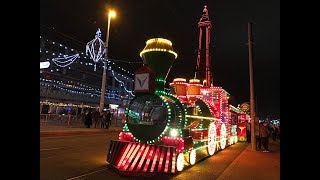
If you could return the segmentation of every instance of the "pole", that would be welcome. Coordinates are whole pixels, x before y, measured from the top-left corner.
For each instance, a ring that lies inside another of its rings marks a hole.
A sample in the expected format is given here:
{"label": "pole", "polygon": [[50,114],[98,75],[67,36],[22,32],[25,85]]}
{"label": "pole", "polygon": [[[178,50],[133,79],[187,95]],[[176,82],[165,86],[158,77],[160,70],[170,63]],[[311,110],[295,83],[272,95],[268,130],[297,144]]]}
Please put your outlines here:
{"label": "pole", "polygon": [[248,24],[248,43],[249,61],[250,80],[250,107],[251,125],[251,138],[252,150],[255,151],[256,151],[256,145],[255,128],[255,111],[254,96],[254,92],[253,73],[253,65],[252,60],[253,56],[252,45],[252,27],[250,21]]}
{"label": "pole", "polygon": [[100,106],[99,111],[101,115],[104,108],[105,100],[106,83],[107,76],[106,69],[106,62],[108,58],[108,47],[109,35],[110,23],[111,17],[112,16],[108,15],[108,22],[106,38],[105,49],[106,49],[105,54],[105,60],[103,62],[103,75],[102,82],[101,93]]}

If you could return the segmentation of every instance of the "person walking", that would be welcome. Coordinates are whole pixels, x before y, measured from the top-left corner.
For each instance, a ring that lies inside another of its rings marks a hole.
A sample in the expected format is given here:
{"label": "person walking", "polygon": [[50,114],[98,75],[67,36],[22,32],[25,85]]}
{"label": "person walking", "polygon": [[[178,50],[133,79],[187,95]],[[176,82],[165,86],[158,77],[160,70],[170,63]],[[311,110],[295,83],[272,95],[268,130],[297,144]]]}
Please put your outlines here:
{"label": "person walking", "polygon": [[259,123],[258,128],[255,128],[255,133],[256,141],[257,149],[260,150],[261,150],[261,143],[260,132],[260,128],[262,125],[262,123]]}
{"label": "person walking", "polygon": [[269,152],[268,146],[270,133],[268,126],[266,122],[264,122],[260,128],[260,134],[261,142],[265,150],[262,152]]}
{"label": "person walking", "polygon": [[246,141],[247,143],[251,143],[251,125],[247,120],[246,125]]}
{"label": "person walking", "polygon": [[109,109],[106,116],[106,128],[108,129],[111,125],[111,113]]}
{"label": "person walking", "polygon": [[86,128],[90,128],[90,127],[92,124],[92,112],[90,111],[86,114],[85,119],[85,125],[88,127]]}
{"label": "person walking", "polygon": [[277,137],[278,131],[277,127],[273,124],[272,127],[272,137],[273,141],[276,141]]}
{"label": "person walking", "polygon": [[100,116],[100,112],[99,114],[98,108],[93,114],[93,121],[95,129],[96,127],[99,122]]}
{"label": "person walking", "polygon": [[107,121],[106,112],[103,112],[100,119],[101,124],[100,127],[102,128],[106,128],[107,126]]}

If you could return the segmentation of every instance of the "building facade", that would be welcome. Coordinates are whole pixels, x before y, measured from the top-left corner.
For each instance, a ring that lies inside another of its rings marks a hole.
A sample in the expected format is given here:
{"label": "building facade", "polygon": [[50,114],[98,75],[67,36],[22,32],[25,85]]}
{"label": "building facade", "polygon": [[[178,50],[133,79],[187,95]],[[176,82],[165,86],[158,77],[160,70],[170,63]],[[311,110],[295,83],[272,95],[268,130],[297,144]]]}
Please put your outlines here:
{"label": "building facade", "polygon": [[[82,45],[76,44],[65,38],[53,36],[51,39],[50,34],[40,30],[40,63],[50,63],[49,67],[40,68],[40,113],[57,113],[72,112],[73,114],[77,114],[88,108],[98,108],[100,103],[103,68],[103,64],[101,61],[96,64],[92,60],[89,55],[86,55],[85,48],[85,44]],[[115,61],[110,58],[107,62],[107,82],[105,98],[105,109],[113,109],[124,108],[134,96],[133,91],[133,73],[123,67]]]}

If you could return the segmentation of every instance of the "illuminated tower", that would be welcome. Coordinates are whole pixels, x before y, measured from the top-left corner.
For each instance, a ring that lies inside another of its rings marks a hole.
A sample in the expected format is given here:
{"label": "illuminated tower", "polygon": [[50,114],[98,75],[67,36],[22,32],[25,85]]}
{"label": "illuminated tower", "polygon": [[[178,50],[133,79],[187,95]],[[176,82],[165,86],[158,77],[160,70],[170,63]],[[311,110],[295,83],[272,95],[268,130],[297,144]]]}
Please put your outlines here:
{"label": "illuminated tower", "polygon": [[196,68],[195,76],[195,80],[196,79],[204,80],[204,86],[210,87],[213,82],[212,81],[211,66],[210,45],[210,34],[212,25],[211,24],[208,13],[207,6],[204,6],[203,13],[198,24],[199,30],[200,30],[199,35],[199,43]]}

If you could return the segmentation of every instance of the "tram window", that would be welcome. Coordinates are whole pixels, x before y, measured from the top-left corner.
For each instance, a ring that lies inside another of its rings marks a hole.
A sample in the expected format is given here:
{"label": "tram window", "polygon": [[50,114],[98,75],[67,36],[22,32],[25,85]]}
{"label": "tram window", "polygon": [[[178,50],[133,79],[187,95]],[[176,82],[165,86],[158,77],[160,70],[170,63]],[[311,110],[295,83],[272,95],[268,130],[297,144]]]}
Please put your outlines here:
{"label": "tram window", "polygon": [[155,124],[160,124],[165,123],[166,119],[166,111],[164,107],[157,107],[155,108],[154,108],[151,114],[150,118],[152,123]]}
{"label": "tram window", "polygon": [[152,96],[144,96],[134,100],[129,108],[128,119],[128,123],[134,124],[138,124],[149,125],[165,123],[167,119],[166,118],[166,110],[160,98]]}

